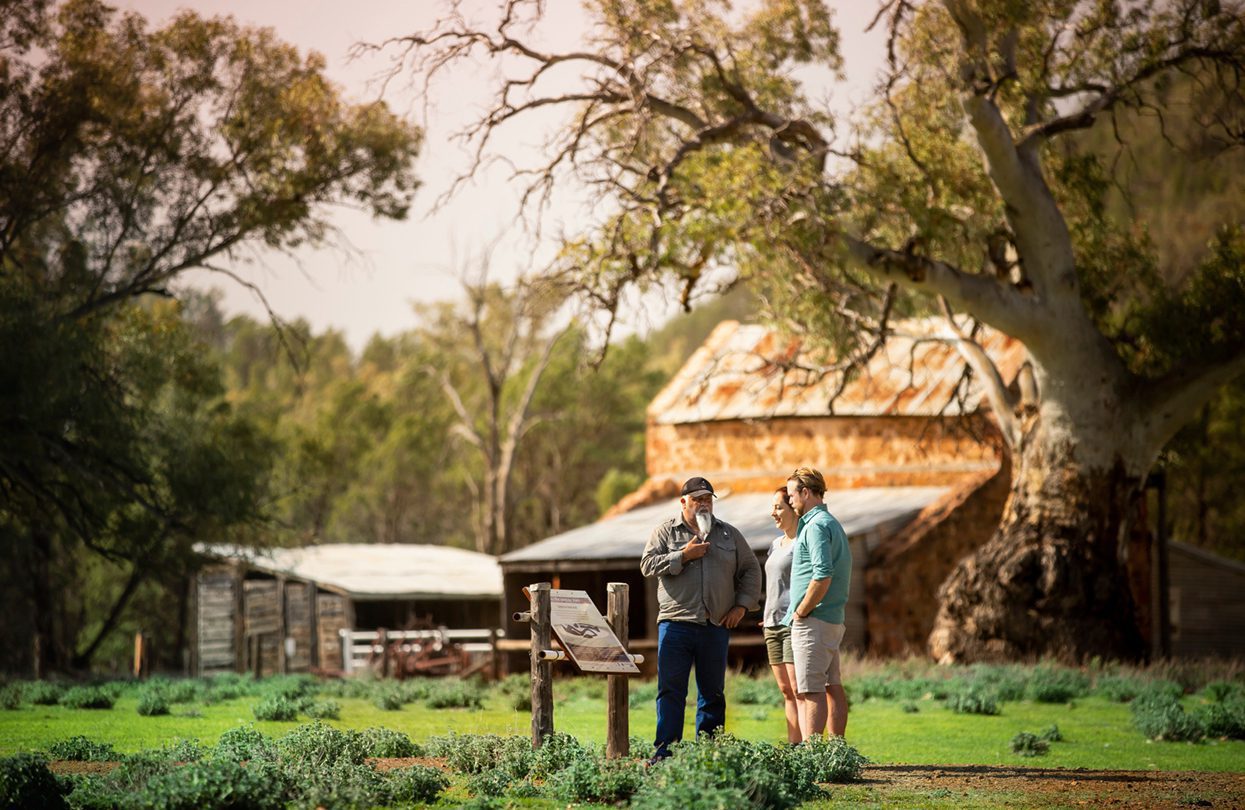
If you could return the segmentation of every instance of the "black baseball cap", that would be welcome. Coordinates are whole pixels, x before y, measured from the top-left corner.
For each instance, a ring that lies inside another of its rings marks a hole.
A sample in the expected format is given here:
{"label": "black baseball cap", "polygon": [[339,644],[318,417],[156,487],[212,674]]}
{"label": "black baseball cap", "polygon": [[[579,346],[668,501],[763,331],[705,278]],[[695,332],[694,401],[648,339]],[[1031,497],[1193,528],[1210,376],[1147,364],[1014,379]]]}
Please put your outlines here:
{"label": "black baseball cap", "polygon": [[702,477],[694,477],[687,480],[683,485],[681,492],[681,497],[690,497],[695,498],[707,494],[716,496],[712,484],[706,479]]}

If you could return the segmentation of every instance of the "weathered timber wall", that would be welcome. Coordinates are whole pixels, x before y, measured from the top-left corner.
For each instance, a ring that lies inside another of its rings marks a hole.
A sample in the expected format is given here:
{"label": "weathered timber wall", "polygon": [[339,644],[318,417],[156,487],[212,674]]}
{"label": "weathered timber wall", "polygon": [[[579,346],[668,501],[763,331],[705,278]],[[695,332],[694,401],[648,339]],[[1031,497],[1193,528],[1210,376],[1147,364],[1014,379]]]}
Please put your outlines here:
{"label": "weathered timber wall", "polygon": [[222,566],[202,569],[197,576],[196,591],[196,606],[197,672],[202,673],[234,671],[236,666],[233,612],[235,601],[235,579],[231,568]]}
{"label": "weathered timber wall", "polygon": [[1172,654],[1176,657],[1245,657],[1245,565],[1181,543],[1169,544],[1169,583]]}

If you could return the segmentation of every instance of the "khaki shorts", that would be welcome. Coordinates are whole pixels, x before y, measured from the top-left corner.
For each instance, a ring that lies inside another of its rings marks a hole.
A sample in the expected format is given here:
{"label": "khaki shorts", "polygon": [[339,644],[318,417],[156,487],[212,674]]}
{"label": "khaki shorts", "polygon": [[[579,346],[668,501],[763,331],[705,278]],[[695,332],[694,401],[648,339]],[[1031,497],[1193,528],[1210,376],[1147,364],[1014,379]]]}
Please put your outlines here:
{"label": "khaki shorts", "polygon": [[829,623],[811,616],[804,618],[795,617],[791,626],[798,694],[824,692],[829,685],[840,685],[842,681],[840,670],[840,646],[845,633],[845,625]]}
{"label": "khaki shorts", "polygon": [[767,650],[768,662],[771,666],[779,666],[785,664],[794,664],[794,654],[790,628],[782,625],[772,627],[768,626],[763,629],[763,634]]}

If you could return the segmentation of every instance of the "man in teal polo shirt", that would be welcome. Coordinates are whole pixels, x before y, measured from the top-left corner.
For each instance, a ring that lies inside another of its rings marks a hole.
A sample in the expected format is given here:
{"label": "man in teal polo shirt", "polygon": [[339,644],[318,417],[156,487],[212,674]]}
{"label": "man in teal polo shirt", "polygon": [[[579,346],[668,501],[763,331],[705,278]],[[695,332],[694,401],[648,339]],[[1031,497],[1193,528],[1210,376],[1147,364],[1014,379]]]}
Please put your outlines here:
{"label": "man in teal polo shirt", "polygon": [[848,699],[842,684],[840,668],[840,647],[845,631],[845,609],[850,586],[852,559],[846,532],[824,505],[825,481],[821,473],[811,468],[799,468],[788,478],[786,486],[793,508],[800,517],[797,538],[792,551],[791,596],[790,608],[782,623],[791,626],[798,694],[802,698],[800,724],[803,741],[823,734],[829,718],[831,734],[844,737],[848,715]]}

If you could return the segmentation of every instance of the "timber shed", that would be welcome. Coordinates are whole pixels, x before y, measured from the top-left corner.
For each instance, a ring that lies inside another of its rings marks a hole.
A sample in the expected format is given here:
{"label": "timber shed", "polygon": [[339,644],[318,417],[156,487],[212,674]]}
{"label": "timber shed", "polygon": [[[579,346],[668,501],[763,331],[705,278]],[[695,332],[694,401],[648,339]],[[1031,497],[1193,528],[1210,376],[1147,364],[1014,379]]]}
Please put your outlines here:
{"label": "timber shed", "polygon": [[1168,541],[1168,582],[1171,654],[1175,657],[1186,658],[1220,657],[1237,659],[1245,655],[1245,564],[1184,543]]}
{"label": "timber shed", "polygon": [[259,551],[220,546],[199,546],[199,551],[208,560],[196,578],[193,603],[196,609],[192,670],[197,674],[227,671],[281,672],[342,671],[341,630],[412,629],[428,627],[467,629],[496,627],[500,617],[501,574],[495,557],[452,547],[408,544],[330,544]]}
{"label": "timber shed", "polygon": [[[846,528],[852,544],[854,573],[848,608],[847,647],[881,653],[922,652],[933,622],[936,589],[965,551],[982,542],[997,523],[1007,490],[1007,472],[996,427],[982,406],[982,392],[938,320],[912,320],[895,323],[893,337],[851,378],[823,372],[834,360],[803,349],[800,342],[761,326],[728,321],[720,324],[648,407],[646,426],[647,481],[594,523],[501,556],[508,612],[522,609],[515,598],[521,585],[548,580],[556,587],[587,590],[602,608],[607,581],[628,582],[631,594],[629,632],[637,651],[656,645],[656,584],[641,577],[638,563],[649,534],[662,521],[678,513],[677,495],[683,479],[704,474],[718,489],[717,515],[740,529],[762,561],[777,532],[769,516],[772,493],[797,466],[817,467],[827,478],[827,506]],[[985,330],[978,338],[1009,382],[1024,362],[1024,346],[1005,335]],[[760,629],[751,621],[735,633],[736,658],[756,659],[763,654]],[[524,638],[524,629],[507,625],[508,637]],[[895,565],[884,568],[873,564],[883,557]]]}

